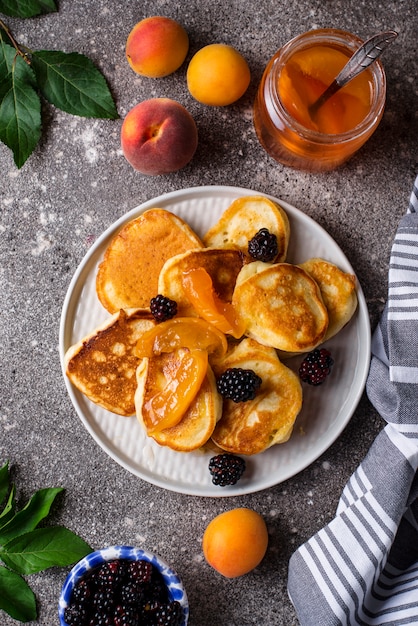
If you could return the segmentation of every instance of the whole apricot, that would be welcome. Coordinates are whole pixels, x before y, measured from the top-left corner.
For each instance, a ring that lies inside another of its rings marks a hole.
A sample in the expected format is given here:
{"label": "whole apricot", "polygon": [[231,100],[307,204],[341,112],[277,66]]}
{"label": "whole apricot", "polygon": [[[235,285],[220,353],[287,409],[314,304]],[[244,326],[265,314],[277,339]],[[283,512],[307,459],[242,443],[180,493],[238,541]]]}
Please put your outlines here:
{"label": "whole apricot", "polygon": [[139,103],[130,110],[124,119],[121,130],[121,146],[124,155],[133,168],[147,175],[156,175],[165,174],[179,170],[191,160],[196,150],[198,142],[198,136],[196,124],[191,114],[179,102],[166,98],[153,98]]}
{"label": "whole apricot", "polygon": [[187,71],[187,83],[190,94],[201,103],[214,106],[225,106],[233,103],[243,95],[249,86],[251,75],[247,62],[239,52],[229,45],[214,43],[206,46],[197,51],[190,61]]}
{"label": "whole apricot", "polygon": [[251,571],[263,560],[268,544],[268,534],[266,525],[262,516],[253,510],[246,508],[237,508],[225,512],[212,519],[204,532],[202,546],[205,559],[212,567],[224,576],[228,578],[238,577]]}
{"label": "whole apricot", "polygon": [[185,59],[189,48],[189,39],[186,31],[181,24],[171,18],[160,16],[153,16],[144,19],[136,24],[128,36],[126,44],[126,56],[130,65],[135,72],[143,76],[154,78],[164,77],[174,72],[181,66]]}

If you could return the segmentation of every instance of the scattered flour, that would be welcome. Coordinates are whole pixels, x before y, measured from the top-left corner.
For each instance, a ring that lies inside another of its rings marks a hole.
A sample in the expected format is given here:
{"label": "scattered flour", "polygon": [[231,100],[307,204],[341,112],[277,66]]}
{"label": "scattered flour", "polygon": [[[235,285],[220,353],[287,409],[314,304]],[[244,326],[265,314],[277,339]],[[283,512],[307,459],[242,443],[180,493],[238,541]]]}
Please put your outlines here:
{"label": "scattered flour", "polygon": [[40,256],[44,251],[49,249],[50,248],[52,244],[50,240],[48,239],[46,234],[42,232],[38,232],[36,236],[36,247],[32,248],[31,252],[33,256]]}
{"label": "scattered flour", "polygon": [[97,147],[94,142],[95,142],[95,131],[98,126],[98,122],[94,122],[92,126],[90,126],[84,130],[80,137],[85,149],[85,156],[87,160],[90,164],[96,163],[98,159],[98,152]]}

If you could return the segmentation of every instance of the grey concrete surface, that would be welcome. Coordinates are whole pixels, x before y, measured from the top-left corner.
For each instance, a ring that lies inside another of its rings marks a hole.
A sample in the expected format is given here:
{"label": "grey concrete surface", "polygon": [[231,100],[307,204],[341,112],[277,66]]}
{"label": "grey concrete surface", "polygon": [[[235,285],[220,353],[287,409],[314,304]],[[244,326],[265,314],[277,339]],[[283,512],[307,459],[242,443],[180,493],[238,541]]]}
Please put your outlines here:
{"label": "grey concrete surface", "polygon": [[[71,277],[92,243],[108,226],[138,204],[166,192],[201,185],[233,185],[269,193],[289,202],[319,222],[341,247],[353,265],[365,294],[373,328],[385,302],[390,247],[399,218],[405,212],[417,168],[417,21],[415,0],[337,0],[331,3],[317,0],[231,0],[177,2],[121,0],[59,0],[59,13],[30,20],[4,18],[19,41],[35,49],[56,49],[85,53],[102,69],[114,95],[121,119],[114,121],[78,119],[44,104],[42,141],[20,171],[15,167],[10,150],[0,144],[0,269],[1,303],[0,346],[2,361],[0,369],[0,463],[9,458],[21,500],[42,486],[64,486],[66,491],[50,519],[79,533],[95,548],[118,543],[139,545],[158,552],[178,570],[186,586],[190,602],[190,626],[292,626],[299,623],[285,590],[290,553],[332,518],[342,489],[383,424],[364,394],[350,422],[336,442],[309,467],[284,483],[251,495],[229,498],[198,498],[166,491],[135,477],[108,456],[87,433],[69,399],[60,369],[58,336],[61,308]],[[252,101],[265,64],[278,47],[293,36],[315,27],[341,27],[365,38],[381,30],[396,29],[400,36],[382,59],[387,75],[387,107],[380,127],[365,147],[346,166],[328,174],[314,175],[285,168],[273,161],[259,145],[252,124]],[[195,102],[187,92],[185,77],[187,63],[172,76],[156,81],[134,75],[123,55],[128,31],[143,17],[158,14],[170,16],[184,24],[190,36],[189,58],[201,46],[215,42],[231,43],[247,58],[253,75],[249,90],[237,104],[224,108],[210,108]],[[127,112],[135,103],[154,96],[170,96],[185,105],[195,117],[199,132],[199,146],[192,162],[180,172],[160,177],[146,177],[132,170],[120,151],[120,127]],[[236,580],[223,579],[204,562],[200,544],[207,522],[217,514],[237,506],[253,507],[265,517],[270,535],[268,554],[256,571]],[[57,600],[68,568],[56,568],[28,579],[38,598],[39,625],[57,625]],[[0,611],[0,624],[7,626],[16,623]]]}

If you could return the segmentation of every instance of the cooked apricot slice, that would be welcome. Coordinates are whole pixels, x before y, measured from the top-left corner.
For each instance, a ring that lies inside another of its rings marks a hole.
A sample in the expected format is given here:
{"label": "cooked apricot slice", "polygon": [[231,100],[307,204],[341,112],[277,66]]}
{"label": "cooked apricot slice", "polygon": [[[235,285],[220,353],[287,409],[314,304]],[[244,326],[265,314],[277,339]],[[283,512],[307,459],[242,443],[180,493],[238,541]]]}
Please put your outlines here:
{"label": "cooked apricot slice", "polygon": [[186,295],[198,314],[200,316],[225,334],[229,334],[236,338],[240,338],[245,330],[238,321],[233,305],[221,300],[214,290],[212,280],[207,271],[202,267],[190,269],[183,274],[182,285]]}
{"label": "cooked apricot slice", "polygon": [[184,352],[179,358],[178,367],[169,372],[165,372],[166,378],[166,385],[148,400],[143,407],[143,411],[146,415],[146,422],[150,424],[147,430],[149,434],[177,425],[180,421],[199,391],[207,371],[208,363],[208,353],[203,350],[193,350]]}
{"label": "cooked apricot slice", "polygon": [[151,357],[166,352],[170,352],[178,348],[200,349],[205,350],[210,354],[214,353],[218,356],[223,356],[227,350],[227,341],[224,334],[204,319],[185,317],[187,318],[178,317],[158,324],[143,334],[139,339],[136,345],[135,352],[136,356],[141,357]]}

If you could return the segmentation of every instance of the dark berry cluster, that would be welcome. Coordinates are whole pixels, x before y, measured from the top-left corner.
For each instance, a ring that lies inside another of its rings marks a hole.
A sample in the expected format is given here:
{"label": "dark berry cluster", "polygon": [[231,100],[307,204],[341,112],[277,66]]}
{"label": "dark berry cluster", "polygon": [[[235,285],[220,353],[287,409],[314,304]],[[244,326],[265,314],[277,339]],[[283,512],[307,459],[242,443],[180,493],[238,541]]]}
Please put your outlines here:
{"label": "dark berry cluster", "polygon": [[154,318],[157,322],[162,322],[170,319],[174,317],[177,313],[177,302],[163,295],[159,294],[150,300],[150,309],[152,314]]}
{"label": "dark berry cluster", "polygon": [[302,362],[299,369],[299,373],[300,379],[304,382],[314,386],[321,385],[330,373],[334,362],[330,352],[326,348],[316,349],[308,354]]}
{"label": "dark berry cluster", "polygon": [[235,402],[245,402],[255,398],[256,392],[261,385],[262,380],[252,369],[232,368],[227,368],[217,381],[217,388],[220,394],[226,399],[230,399]]}
{"label": "dark berry cluster", "polygon": [[244,459],[231,454],[224,453],[212,457],[209,462],[209,470],[212,477],[212,482],[214,485],[218,485],[222,487],[236,484],[243,474],[245,470],[246,466]]}
{"label": "dark berry cluster", "polygon": [[276,235],[272,233],[271,234],[267,228],[261,228],[256,234],[248,243],[248,252],[250,256],[256,260],[266,262],[270,262],[275,260],[278,254],[278,244]]}
{"label": "dark berry cluster", "polygon": [[75,585],[69,605],[65,609],[64,618],[68,626],[179,626],[182,621],[182,609],[179,603],[170,599],[163,578],[155,567],[149,562],[144,560],[134,561],[121,559],[107,562],[92,570]]}

